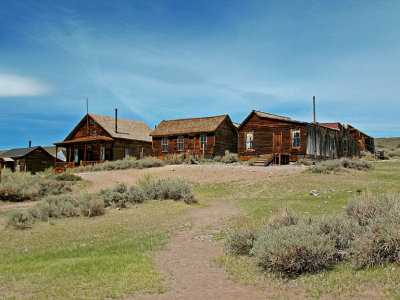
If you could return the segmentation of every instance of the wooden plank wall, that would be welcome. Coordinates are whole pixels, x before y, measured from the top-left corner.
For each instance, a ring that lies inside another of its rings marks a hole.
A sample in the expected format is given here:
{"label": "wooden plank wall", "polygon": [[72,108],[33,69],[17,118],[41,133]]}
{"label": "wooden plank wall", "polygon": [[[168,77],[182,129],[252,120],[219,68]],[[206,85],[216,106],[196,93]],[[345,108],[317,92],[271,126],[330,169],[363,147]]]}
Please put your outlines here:
{"label": "wooden plank wall", "polygon": [[[195,135],[184,135],[184,150],[178,151],[178,136],[168,136],[168,151],[163,153],[162,148],[162,137],[153,137],[153,141],[152,146],[154,156],[158,156],[176,154],[182,154],[188,151],[198,152],[202,152],[204,150],[200,150],[200,134]],[[207,133],[207,140],[206,149],[205,153],[214,154],[215,138],[214,133]]]}
{"label": "wooden plank wall", "polygon": [[226,120],[220,124],[215,133],[215,144],[214,155],[224,156],[226,150],[230,151],[232,153],[237,153],[237,131],[228,124],[228,119],[224,119]]}
{"label": "wooden plank wall", "polygon": [[33,173],[37,172],[41,172],[48,168],[53,167],[54,167],[55,160],[56,159],[49,154],[45,152],[42,149],[38,148],[26,155],[25,157],[26,158],[21,160],[21,165],[19,170],[24,171],[26,165],[26,171],[33,172]]}
{"label": "wooden plank wall", "polygon": [[151,142],[137,141],[128,140],[116,139],[113,146],[113,160],[117,160],[125,158],[125,148],[128,147],[130,148],[130,156],[132,157],[136,157],[138,160],[140,157],[140,152],[143,147],[144,156],[151,156],[152,154],[152,146]]}
{"label": "wooden plank wall", "polygon": [[[307,146],[307,126],[302,124],[288,122],[277,120],[259,118],[255,113],[252,116],[240,130],[238,136],[238,149],[239,155],[242,160],[247,160],[253,157],[265,154],[274,154],[274,147],[273,140],[274,132],[282,134],[282,153],[288,153],[290,161],[296,161],[298,155],[305,155]],[[293,129],[300,129],[300,148],[292,148],[292,141],[291,130]],[[254,150],[246,150],[246,132],[253,132],[254,142]]]}
{"label": "wooden plank wall", "polygon": [[[105,136],[109,137],[109,134],[102,128],[90,117],[89,118],[89,136]],[[76,138],[87,137],[88,135],[87,127],[87,123],[86,121],[81,124],[81,125],[76,132],[71,138],[71,140]]]}

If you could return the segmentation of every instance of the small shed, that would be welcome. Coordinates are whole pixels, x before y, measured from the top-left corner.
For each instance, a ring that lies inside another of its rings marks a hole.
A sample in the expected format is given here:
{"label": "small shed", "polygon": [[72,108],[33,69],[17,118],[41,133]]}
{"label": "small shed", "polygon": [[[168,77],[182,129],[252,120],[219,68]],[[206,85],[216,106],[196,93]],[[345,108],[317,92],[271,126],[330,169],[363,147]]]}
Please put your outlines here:
{"label": "small shed", "polygon": [[151,133],[152,139],[153,155],[162,158],[167,155],[174,154],[182,154],[199,155],[210,158],[217,155],[223,156],[226,150],[235,153],[237,152],[237,130],[228,115],[220,115],[220,116],[180,119],[164,121],[160,122]]}
{"label": "small shed", "polygon": [[368,151],[372,153],[376,152],[375,151],[375,149],[374,138],[368,135],[354,127],[348,124],[347,123],[346,128],[359,142],[361,146],[361,151]]}
{"label": "small shed", "polygon": [[55,158],[48,152],[40,146],[36,146],[34,147],[24,148],[20,148],[12,149],[3,153],[0,157],[2,161],[3,166],[10,169],[14,172],[33,172],[31,173],[41,172],[48,168],[53,167],[55,162]]}

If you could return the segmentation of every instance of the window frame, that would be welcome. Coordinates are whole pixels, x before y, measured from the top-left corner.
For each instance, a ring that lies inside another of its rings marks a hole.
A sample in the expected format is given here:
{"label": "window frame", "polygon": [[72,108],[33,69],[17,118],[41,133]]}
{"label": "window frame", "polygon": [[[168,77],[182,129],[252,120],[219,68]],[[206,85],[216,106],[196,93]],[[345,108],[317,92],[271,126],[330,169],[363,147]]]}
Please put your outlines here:
{"label": "window frame", "polygon": [[[161,144],[162,148],[162,152],[168,152],[168,137],[162,137]],[[166,141],[166,143],[163,142]]]}
{"label": "window frame", "polygon": [[[200,137],[200,150],[206,150],[207,148],[207,134],[201,134]],[[204,141],[203,139],[204,136]]]}
{"label": "window frame", "polygon": [[330,151],[336,151],[335,139],[335,135],[333,133],[329,133],[330,139],[330,145],[329,147]]}
{"label": "window frame", "polygon": [[[294,149],[300,149],[301,147],[301,128],[297,128],[295,129],[291,129],[291,148]],[[294,144],[298,139],[298,146],[295,146]],[[298,137],[295,137],[295,135],[298,131]]]}
{"label": "window frame", "polygon": [[[248,151],[254,151],[254,131],[248,131],[250,132],[245,132],[245,150]],[[251,140],[249,141],[250,147],[248,147],[248,141],[247,137],[250,136],[251,133]]]}
{"label": "window frame", "polygon": [[[184,136],[182,135],[180,136],[178,136],[177,143],[178,147],[177,150],[180,151],[184,151]],[[179,140],[182,139],[181,141]]]}
{"label": "window frame", "polygon": [[349,137],[345,136],[343,138],[343,150],[344,152],[348,152],[348,138]]}
{"label": "window frame", "polygon": [[131,155],[131,150],[129,146],[125,146],[125,158],[128,157],[132,156]]}

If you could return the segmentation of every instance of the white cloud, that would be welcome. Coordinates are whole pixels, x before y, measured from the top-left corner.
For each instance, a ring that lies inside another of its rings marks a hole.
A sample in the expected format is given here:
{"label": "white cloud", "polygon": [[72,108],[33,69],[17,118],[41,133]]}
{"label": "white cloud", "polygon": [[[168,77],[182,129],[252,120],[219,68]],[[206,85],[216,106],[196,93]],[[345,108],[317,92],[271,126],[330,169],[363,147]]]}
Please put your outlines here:
{"label": "white cloud", "polygon": [[46,84],[34,78],[26,76],[10,74],[6,73],[0,73],[0,97],[21,97],[38,96],[46,94],[50,92],[50,87]]}

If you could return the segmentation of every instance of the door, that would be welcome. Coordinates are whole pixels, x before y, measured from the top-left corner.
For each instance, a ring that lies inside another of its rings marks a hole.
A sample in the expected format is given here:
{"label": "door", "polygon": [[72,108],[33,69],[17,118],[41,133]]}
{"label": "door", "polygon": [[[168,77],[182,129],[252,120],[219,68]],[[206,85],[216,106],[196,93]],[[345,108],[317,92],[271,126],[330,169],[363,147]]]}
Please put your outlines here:
{"label": "door", "polygon": [[282,150],[282,133],[280,132],[275,132],[273,136],[273,145],[274,153],[280,153]]}

